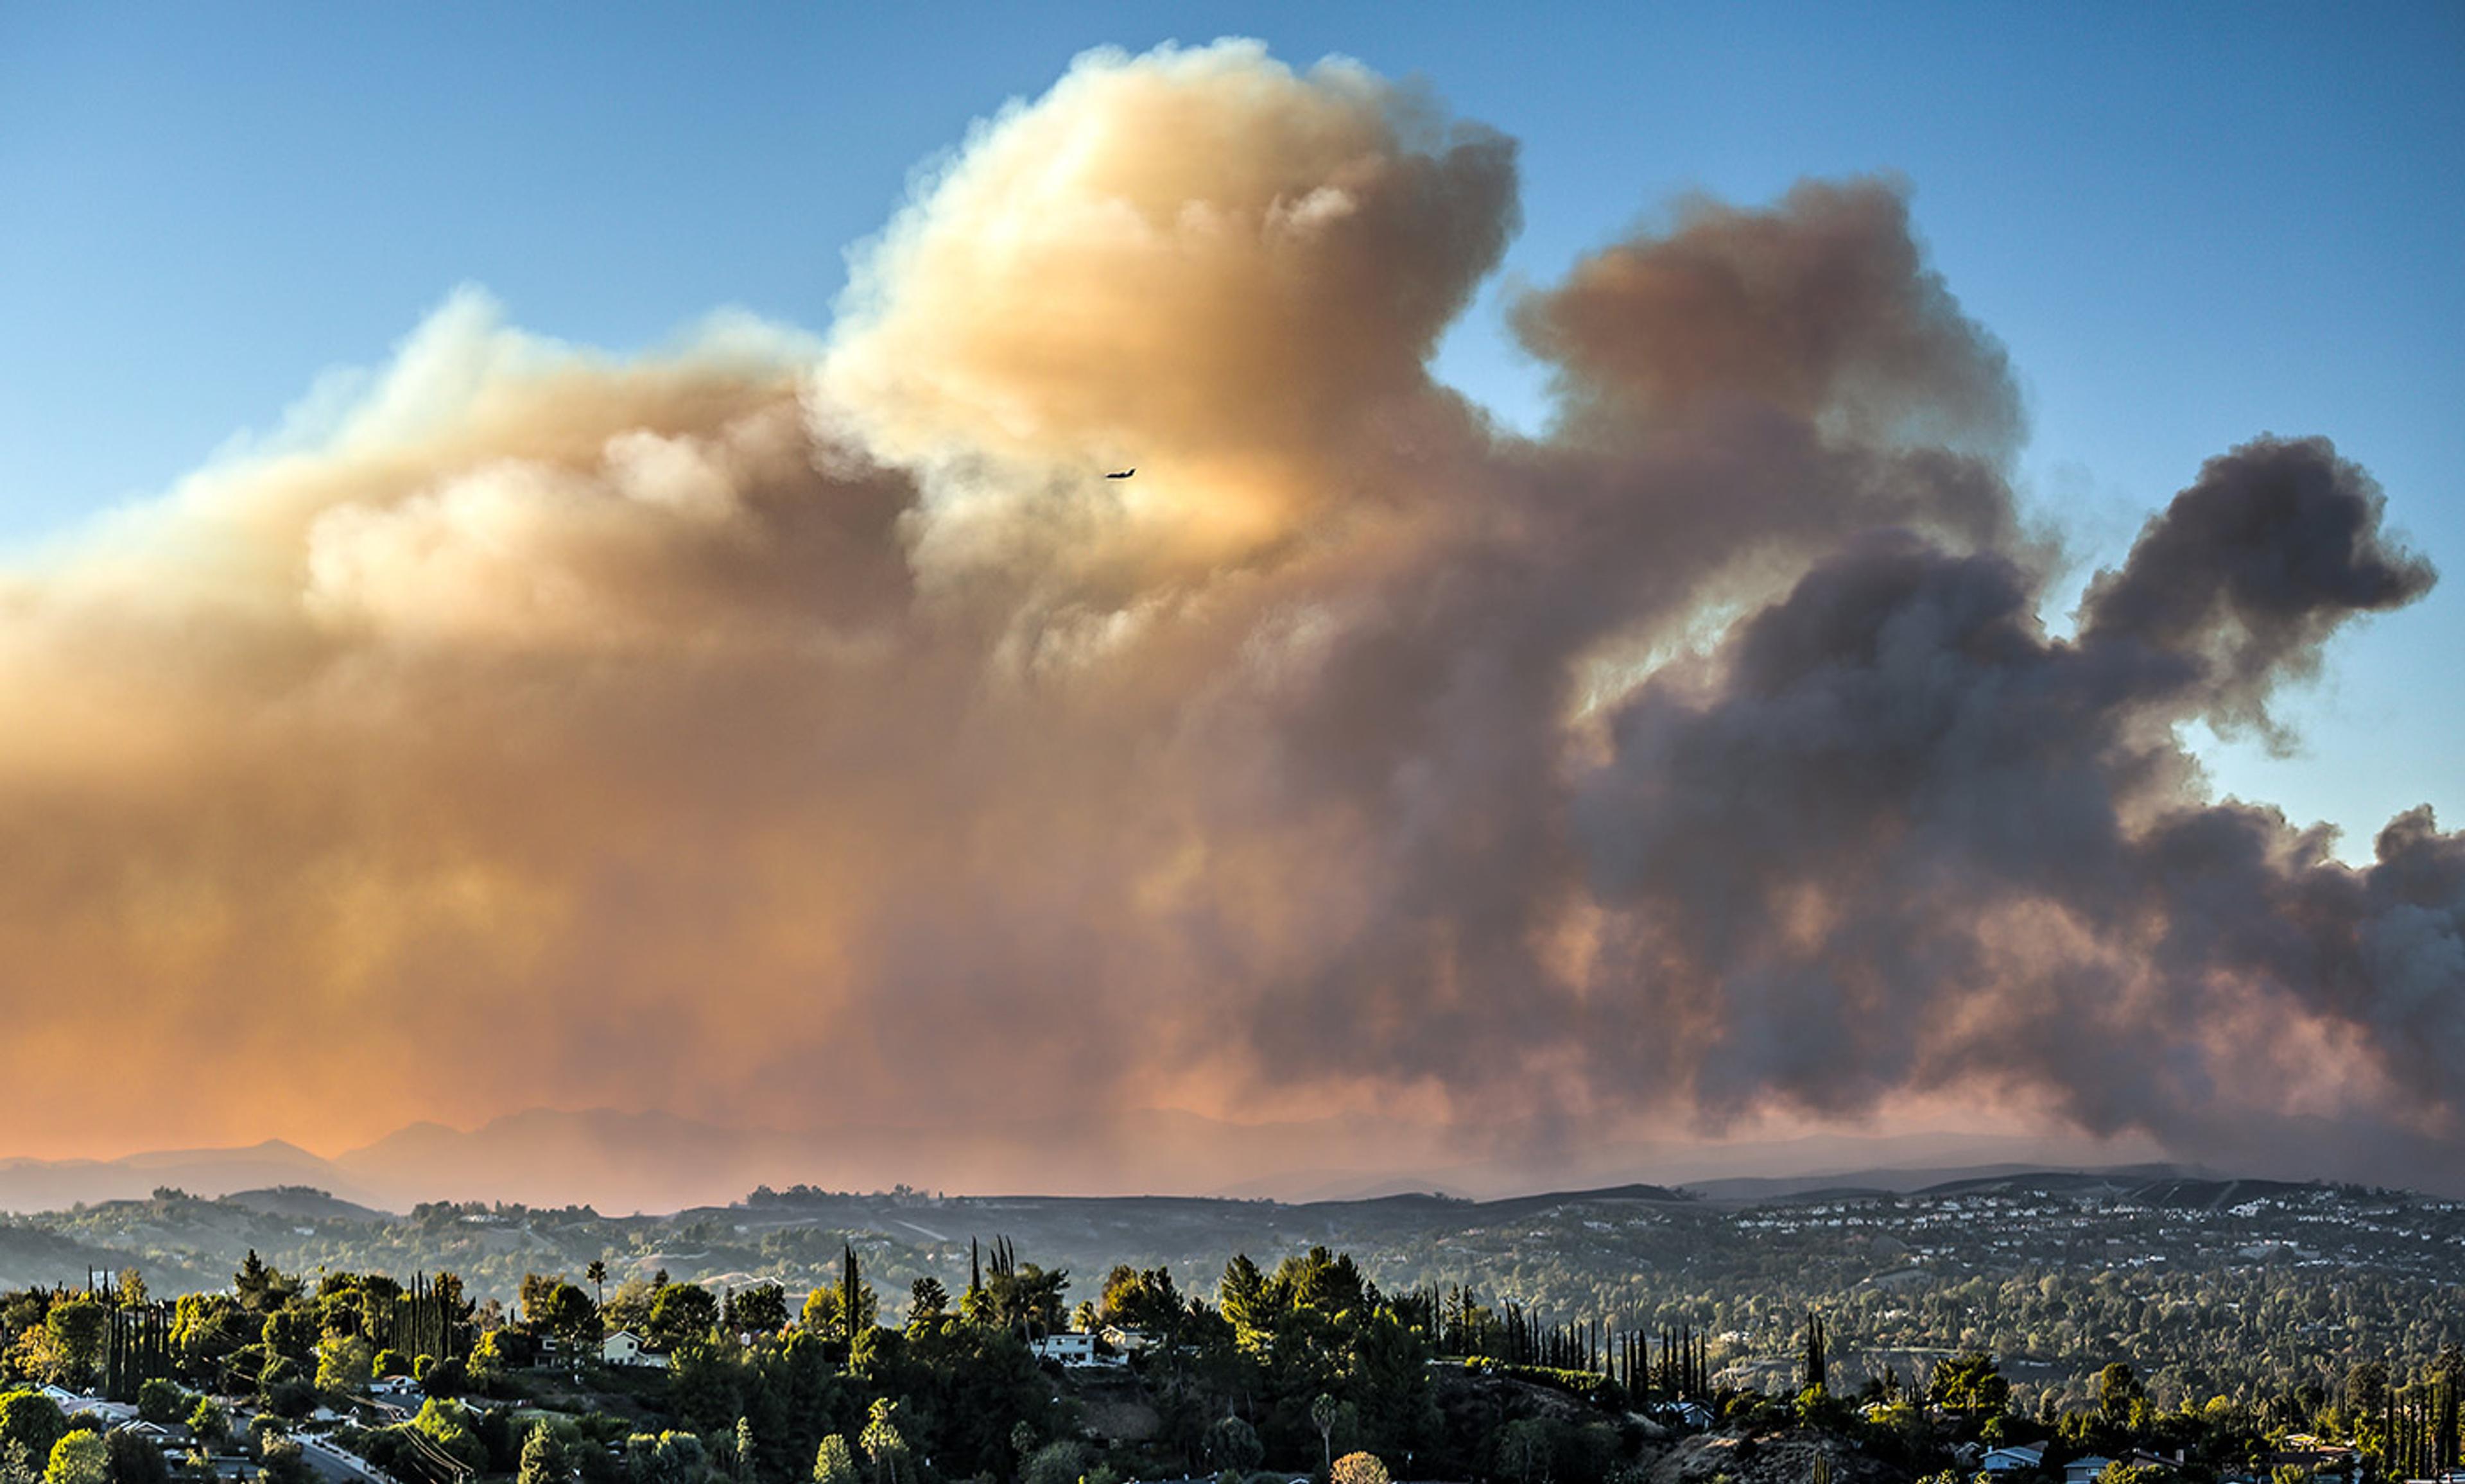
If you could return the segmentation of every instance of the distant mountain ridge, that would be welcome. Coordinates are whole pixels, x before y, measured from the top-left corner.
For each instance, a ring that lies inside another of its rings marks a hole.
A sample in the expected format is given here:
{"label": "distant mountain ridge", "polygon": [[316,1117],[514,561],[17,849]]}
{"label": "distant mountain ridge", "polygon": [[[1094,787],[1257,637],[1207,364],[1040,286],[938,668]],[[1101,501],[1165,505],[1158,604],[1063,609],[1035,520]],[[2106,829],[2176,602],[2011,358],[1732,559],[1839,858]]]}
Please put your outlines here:
{"label": "distant mountain ridge", "polygon": [[[959,1192],[1046,1191],[1087,1196],[1155,1194],[1341,1203],[1420,1192],[1492,1199],[1646,1182],[1730,1200],[1835,1186],[1909,1190],[1945,1179],[1992,1178],[2025,1170],[2132,1163],[2146,1151],[2052,1141],[1968,1135],[1824,1136],[1728,1145],[1607,1143],[1543,1160],[1516,1145],[1512,1129],[1497,1135],[1504,1153],[1467,1157],[1428,1125],[1349,1118],[1237,1125],[1181,1111],[1145,1112],[1106,1120],[962,1129],[856,1127],[811,1133],[732,1128],[659,1112],[526,1109],[466,1130],[422,1121],[327,1159],[278,1139],[241,1148],[150,1151],[111,1160],[0,1160],[0,1209],[27,1212],[144,1197],[166,1185],[209,1198],[291,1186],[314,1188],[359,1208],[404,1211],[423,1202],[474,1200],[553,1207],[584,1205],[611,1214],[723,1206],[761,1186],[885,1190],[897,1185]],[[1356,1167],[1325,1162],[1350,1152]]]}
{"label": "distant mountain ridge", "polygon": [[111,1160],[0,1159],[0,1209],[19,1212],[60,1209],[82,1204],[141,1197],[159,1187],[171,1187],[209,1197],[290,1185],[306,1185],[357,1203],[371,1204],[370,1195],[341,1166],[284,1141],[269,1140],[245,1147],[149,1151]]}

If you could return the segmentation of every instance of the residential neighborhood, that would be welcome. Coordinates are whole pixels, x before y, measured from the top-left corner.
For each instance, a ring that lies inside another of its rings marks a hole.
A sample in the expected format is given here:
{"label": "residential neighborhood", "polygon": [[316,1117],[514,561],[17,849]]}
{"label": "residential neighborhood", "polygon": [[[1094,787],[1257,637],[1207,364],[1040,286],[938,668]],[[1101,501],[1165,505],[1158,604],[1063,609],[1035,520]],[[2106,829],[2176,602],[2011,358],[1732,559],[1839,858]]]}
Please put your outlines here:
{"label": "residential neighborhood", "polygon": [[[2439,1480],[2459,1468],[2465,1350],[2452,1344],[2418,1365],[2360,1362],[2298,1412],[2226,1398],[2165,1400],[2129,1360],[2108,1361],[2077,1404],[1977,1348],[1866,1350],[1812,1307],[1777,1345],[1677,1318],[1638,1329],[1486,1300],[1468,1286],[1386,1289],[1350,1255],[1320,1247],[1263,1267],[1235,1252],[1208,1291],[1186,1292],[1168,1270],[1114,1264],[1075,1306],[1070,1273],[1029,1260],[1003,1237],[969,1245],[963,1285],[914,1278],[893,1323],[854,1243],[842,1244],[836,1276],[795,1300],[775,1281],[711,1288],[661,1274],[615,1278],[603,1261],[522,1277],[514,1306],[476,1300],[455,1274],[287,1273],[251,1251],[224,1288],[156,1300],[137,1270],[0,1296],[17,1338],[0,1363],[0,1469],[13,1483],[470,1484],[500,1474],[529,1484],[1056,1484],[1241,1474],[1240,1484],[1355,1459],[1331,1484],[1364,1475],[1530,1484],[1822,1484],[1834,1477],[1873,1484],[2297,1484]],[[1805,1221],[1870,1220],[1835,1201],[1812,1203]]]}

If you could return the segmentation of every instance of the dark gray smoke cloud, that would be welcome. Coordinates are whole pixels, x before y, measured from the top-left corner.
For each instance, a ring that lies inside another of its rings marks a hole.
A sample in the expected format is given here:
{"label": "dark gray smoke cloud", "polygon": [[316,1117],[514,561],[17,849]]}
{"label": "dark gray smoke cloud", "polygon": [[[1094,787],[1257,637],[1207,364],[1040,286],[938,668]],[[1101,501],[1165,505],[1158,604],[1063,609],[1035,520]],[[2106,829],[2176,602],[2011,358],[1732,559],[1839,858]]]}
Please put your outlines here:
{"label": "dark gray smoke cloud", "polygon": [[[2045,576],[1998,553],[1956,553],[1902,533],[1883,533],[1818,565],[1786,597],[1746,619],[1698,676],[1654,677],[1611,715],[1612,756],[1585,779],[1579,817],[1601,892],[1651,925],[1614,974],[1656,977],[1672,992],[1619,1048],[1718,1111],[1779,1095],[1819,1115],[1852,1115],[1900,1089],[1983,1081],[2051,1097],[2061,1117],[2096,1131],[2149,1130],[2186,1149],[2284,1160],[2289,1112],[2343,1104],[2359,1083],[2435,1134],[2454,1119],[2465,951],[2465,846],[2418,810],[2388,826],[2372,867],[2350,871],[2272,809],[2191,802],[2197,776],[2173,729],[2191,716],[2254,717],[2275,682],[2315,669],[2320,647],[2342,621],[2418,596],[2432,573],[2381,537],[2379,492],[2321,441],[2259,440],[2217,459],[2148,526],[2125,565],[2092,583],[2076,641],[2049,639],[2040,626]],[[2356,1157],[2389,1174],[2385,1151],[2323,1148],[2312,1127],[2301,1157]]]}
{"label": "dark gray smoke cloud", "polygon": [[[1238,1119],[1343,1112],[1511,1146],[1934,1112],[2154,1136],[2182,1153],[2465,1178],[2465,843],[2409,814],[2360,871],[2264,807],[2212,801],[2180,727],[2260,727],[2342,625],[2418,597],[2432,574],[2382,531],[2381,495],[2321,442],[2259,440],[2215,459],[2089,591],[2070,639],[2043,627],[2058,538],[2027,528],[2009,483],[2024,423],[2004,352],[1927,265],[1897,186],[1810,183],[1765,210],[1699,203],[1523,299],[1516,326],[1554,371],[1563,417],[1546,437],[1507,436],[1428,373],[1430,350],[1498,260],[1516,220],[1513,145],[1352,66],[1291,72],[1250,44],[1084,58],[1049,96],[987,124],[860,257],[843,318],[821,341],[740,324],[640,364],[539,344],[457,299],[329,433],[212,470],[1,587],[0,974],[23,1021],[0,1053],[36,1151],[278,1133],[330,1146],[426,1116],[466,1123],[529,1104],[607,1105],[794,1130],[863,1121],[1082,1128],[1091,1148],[1155,1129],[1158,1105]],[[104,1094],[77,1052],[94,1023],[139,1025]]]}

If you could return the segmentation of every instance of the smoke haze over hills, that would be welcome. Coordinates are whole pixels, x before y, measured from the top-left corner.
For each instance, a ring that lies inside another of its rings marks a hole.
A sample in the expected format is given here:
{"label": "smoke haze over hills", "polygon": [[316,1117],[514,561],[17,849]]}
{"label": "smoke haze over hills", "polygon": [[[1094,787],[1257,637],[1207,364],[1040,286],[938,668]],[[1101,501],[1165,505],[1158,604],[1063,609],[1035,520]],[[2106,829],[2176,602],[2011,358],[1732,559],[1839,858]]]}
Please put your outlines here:
{"label": "smoke haze over hills", "polygon": [[152,1151],[110,1160],[0,1160],[0,1210],[33,1212],[143,1198],[166,1186],[204,1199],[266,1189],[319,1190],[360,1206],[405,1212],[425,1202],[465,1201],[657,1212],[740,1202],[759,1185],[884,1192],[898,1186],[954,1195],[1192,1196],[1308,1201],[1433,1190],[1480,1199],[1529,1195],[1556,1185],[1626,1184],[1640,1175],[1669,1185],[1727,1181],[1828,1182],[1843,1174],[1914,1168],[1939,1179],[1952,1165],[2110,1167],[2148,1157],[2149,1142],[1931,1132],[1887,1136],[1816,1133],[1791,1139],[1714,1142],[1683,1138],[1625,1141],[1468,1162],[1442,1130],[1358,1117],[1249,1126],[1153,1109],[1124,1116],[1092,1137],[1086,1119],[1024,1120],[998,1130],[865,1126],[799,1134],[734,1129],[659,1114],[529,1109],[465,1130],[423,1121],[327,1159],[277,1140],[243,1148]]}
{"label": "smoke haze over hills", "polygon": [[[2063,537],[2023,521],[2010,481],[2025,421],[2005,353],[1928,265],[1897,185],[1812,181],[1761,210],[1699,203],[1521,300],[1520,334],[1555,369],[1561,419],[1545,437],[1510,436],[1429,375],[1429,357],[1516,228],[1515,146],[1426,95],[1336,62],[1295,73],[1249,43],[1084,58],[1049,95],[983,125],[860,255],[841,318],[820,335],[727,320],[666,354],[624,362],[523,336],[475,292],[449,300],[354,407],[210,469],[0,583],[0,952],[18,1024],[0,1049],[18,1140],[46,1155],[276,1135],[331,1151],[425,1119],[467,1125],[545,1103],[735,1128],[980,1128],[983,1163],[1033,1189],[1179,1149],[1147,1114],[1352,1129],[1347,1169],[1563,1158],[1627,1141],[1942,1124],[2102,1141],[2254,1170],[2465,1184],[2465,842],[2420,810],[2392,820],[2363,869],[2262,803],[2211,799],[2181,729],[2273,734],[2272,697],[2317,673],[2340,627],[2420,597],[2434,573],[2383,525],[2383,492],[2323,440],[2255,435],[2210,461],[2070,616],[2048,614]],[[96,1026],[139,1026],[96,1077]]]}

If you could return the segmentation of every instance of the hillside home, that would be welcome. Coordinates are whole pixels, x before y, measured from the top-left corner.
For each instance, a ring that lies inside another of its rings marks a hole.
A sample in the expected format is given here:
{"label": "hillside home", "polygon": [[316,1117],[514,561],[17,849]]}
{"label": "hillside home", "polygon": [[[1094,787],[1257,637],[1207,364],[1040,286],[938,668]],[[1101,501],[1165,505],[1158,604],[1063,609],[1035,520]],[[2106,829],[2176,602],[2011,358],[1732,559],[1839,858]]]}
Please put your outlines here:
{"label": "hillside home", "polygon": [[139,1420],[121,1429],[144,1439],[169,1461],[175,1462],[183,1458],[195,1445],[195,1439],[189,1429],[181,1424],[159,1424]]}
{"label": "hillside home", "polygon": [[2040,1444],[1993,1449],[1986,1454],[1980,1464],[1980,1469],[1988,1474],[1996,1475],[2039,1468],[2043,1461],[2044,1449]]}
{"label": "hillside home", "polygon": [[627,1328],[605,1337],[601,1344],[602,1362],[608,1364],[665,1368],[668,1362],[664,1353],[654,1348],[638,1334]]}
{"label": "hillside home", "polygon": [[1097,1352],[1097,1335],[1083,1333],[1066,1332],[1040,1337],[1031,1342],[1031,1349],[1037,1358],[1054,1360],[1065,1366],[1085,1366],[1102,1363]]}
{"label": "hillside home", "polygon": [[2091,1454],[2069,1461],[2064,1466],[2065,1484],[2091,1484],[2114,1460],[2101,1455]]}
{"label": "hillside home", "polygon": [[2315,1435],[2295,1432],[2284,1438],[2280,1446],[2267,1454],[2261,1472],[2270,1473],[2288,1468],[2310,1473],[2351,1473],[2359,1468],[2359,1455],[2353,1448],[2325,1442]]}

